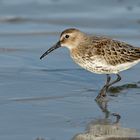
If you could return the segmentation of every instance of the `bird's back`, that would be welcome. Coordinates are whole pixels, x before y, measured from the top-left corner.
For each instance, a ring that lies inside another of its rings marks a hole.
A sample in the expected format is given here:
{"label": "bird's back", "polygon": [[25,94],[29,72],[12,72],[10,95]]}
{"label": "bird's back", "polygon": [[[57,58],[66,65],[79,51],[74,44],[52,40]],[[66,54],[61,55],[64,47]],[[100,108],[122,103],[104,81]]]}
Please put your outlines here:
{"label": "bird's back", "polygon": [[140,48],[136,47],[133,46],[126,43],[115,40],[114,40],[107,38],[99,38],[97,39],[92,41],[96,43],[94,44],[93,42],[93,50],[96,51],[97,55],[102,56],[103,56],[107,63],[114,66],[119,64],[132,62],[135,61],[139,60],[140,58]]}

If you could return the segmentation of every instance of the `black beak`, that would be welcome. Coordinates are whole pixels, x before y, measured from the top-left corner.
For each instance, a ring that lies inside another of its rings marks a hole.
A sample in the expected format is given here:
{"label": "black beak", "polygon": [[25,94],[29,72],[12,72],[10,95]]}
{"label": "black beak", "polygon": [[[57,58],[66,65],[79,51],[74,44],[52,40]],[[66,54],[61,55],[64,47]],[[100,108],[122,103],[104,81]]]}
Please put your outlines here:
{"label": "black beak", "polygon": [[41,59],[47,55],[51,52],[60,47],[61,47],[60,42],[59,40],[58,42],[46,51],[40,58]]}

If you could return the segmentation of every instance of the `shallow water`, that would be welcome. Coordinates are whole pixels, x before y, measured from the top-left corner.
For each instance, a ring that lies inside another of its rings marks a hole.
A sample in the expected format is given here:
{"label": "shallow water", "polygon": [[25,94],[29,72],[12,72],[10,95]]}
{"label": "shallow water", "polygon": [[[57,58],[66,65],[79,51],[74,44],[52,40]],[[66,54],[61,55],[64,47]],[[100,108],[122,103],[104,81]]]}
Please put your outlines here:
{"label": "shallow water", "polygon": [[[34,140],[40,137],[46,140],[67,140],[73,139],[76,134],[88,132],[87,127],[92,121],[100,124],[100,120],[104,120],[105,115],[94,100],[103,84],[106,76],[93,74],[82,69],[73,62],[70,57],[67,49],[61,49],[57,50],[41,61],[39,58],[49,47],[57,41],[60,32],[64,29],[70,27],[76,27],[86,32],[101,35],[106,35],[127,42],[136,46],[140,46],[140,0],[109,0],[105,1],[101,0],[89,0],[88,2],[85,0],[70,1],[58,0],[11,0],[13,1],[5,0],[0,2],[0,87],[1,90],[0,95],[0,125],[0,139],[5,140],[13,140],[17,139],[24,140]],[[110,89],[108,107],[107,108],[110,113],[118,113],[121,117],[119,124],[122,128],[133,130],[140,131],[140,113],[139,109],[140,103],[140,64],[131,69],[120,74],[123,76],[122,81],[112,89]],[[107,120],[113,121],[114,117],[110,116]]]}

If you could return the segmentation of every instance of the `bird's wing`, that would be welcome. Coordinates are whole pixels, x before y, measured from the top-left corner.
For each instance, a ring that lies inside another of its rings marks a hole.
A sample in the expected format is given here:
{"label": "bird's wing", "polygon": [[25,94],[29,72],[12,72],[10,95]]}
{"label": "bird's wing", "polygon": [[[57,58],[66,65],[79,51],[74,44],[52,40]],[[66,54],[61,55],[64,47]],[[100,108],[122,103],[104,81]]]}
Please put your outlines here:
{"label": "bird's wing", "polygon": [[132,62],[136,60],[140,60],[140,48],[134,47],[130,45],[123,42],[122,42],[115,40],[103,38],[103,39],[96,41],[95,45],[94,46],[94,50],[95,48],[94,53],[96,50],[96,54],[102,56],[108,64],[115,66],[116,65],[129,62]]}

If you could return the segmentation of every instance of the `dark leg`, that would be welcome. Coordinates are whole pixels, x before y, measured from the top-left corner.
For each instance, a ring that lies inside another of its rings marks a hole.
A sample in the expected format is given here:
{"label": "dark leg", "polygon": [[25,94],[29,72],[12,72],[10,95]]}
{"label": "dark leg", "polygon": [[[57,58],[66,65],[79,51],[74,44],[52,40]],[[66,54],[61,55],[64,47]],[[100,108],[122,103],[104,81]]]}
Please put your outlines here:
{"label": "dark leg", "polygon": [[[107,80],[106,83],[101,90],[99,94],[96,98],[98,100],[98,99],[104,98],[106,96],[106,93],[109,87],[118,82],[121,80],[121,78],[119,74],[116,74],[117,75],[117,79],[111,82],[109,81],[111,80],[111,77],[109,76],[109,74],[107,74]],[[110,83],[109,82],[110,82]]]}
{"label": "dark leg", "polygon": [[97,99],[101,98],[106,96],[106,93],[109,86],[109,81],[110,83],[111,78],[108,73],[107,75],[107,79],[105,84],[101,90],[99,94],[96,98]]}
{"label": "dark leg", "polygon": [[117,75],[117,79],[113,81],[110,83],[109,83],[108,87],[109,87],[118,82],[121,80],[121,76],[119,74],[115,74]]}

